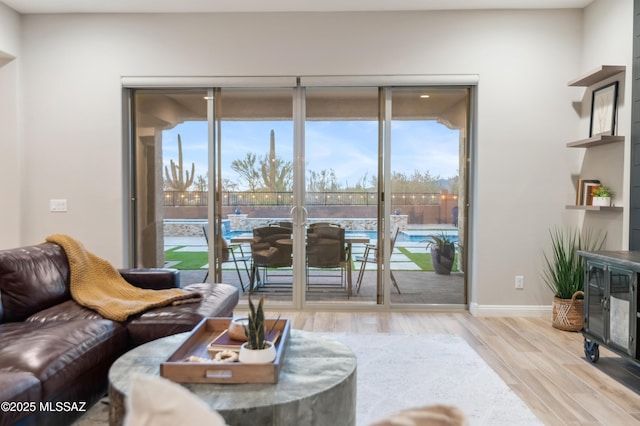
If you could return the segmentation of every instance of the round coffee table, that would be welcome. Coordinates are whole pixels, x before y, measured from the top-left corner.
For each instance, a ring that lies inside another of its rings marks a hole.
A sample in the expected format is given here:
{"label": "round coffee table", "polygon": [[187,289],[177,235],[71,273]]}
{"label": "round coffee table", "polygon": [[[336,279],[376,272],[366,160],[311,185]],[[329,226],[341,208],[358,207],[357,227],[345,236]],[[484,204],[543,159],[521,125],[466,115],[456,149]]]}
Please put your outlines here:
{"label": "round coffee table", "polygon": [[[355,425],[356,407],[356,358],[352,350],[343,344],[316,333],[292,330],[281,366],[278,383],[272,384],[182,384],[225,418],[228,426],[302,425],[313,426],[338,425]],[[121,425],[125,414],[125,399],[130,388],[132,376],[135,372],[159,375],[159,367],[183,342],[190,333],[181,333],[144,344],[126,353],[116,360],[109,371],[110,425]]]}

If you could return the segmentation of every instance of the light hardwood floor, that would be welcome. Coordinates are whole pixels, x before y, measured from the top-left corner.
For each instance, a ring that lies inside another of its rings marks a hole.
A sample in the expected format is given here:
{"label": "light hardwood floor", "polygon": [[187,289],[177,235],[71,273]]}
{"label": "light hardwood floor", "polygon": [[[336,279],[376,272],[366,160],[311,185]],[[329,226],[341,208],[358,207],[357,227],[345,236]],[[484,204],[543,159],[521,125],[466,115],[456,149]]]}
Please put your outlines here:
{"label": "light hardwood floor", "polygon": [[[616,355],[601,347],[599,361],[595,364],[588,363],[584,357],[582,334],[560,331],[552,327],[550,318],[476,318],[467,313],[407,313],[283,312],[281,316],[291,318],[293,328],[310,331],[329,332],[392,333],[416,335],[448,334],[463,337],[506,383],[546,425],[640,425],[640,366]],[[108,410],[104,404],[98,403],[73,426],[105,426],[108,422]],[[279,314],[270,310],[269,316]]]}
{"label": "light hardwood floor", "polygon": [[311,331],[342,332],[421,334],[448,334],[463,337],[546,425],[627,425],[640,424],[640,366],[616,355],[601,346],[600,350],[600,360],[593,365],[584,358],[582,334],[553,329],[550,318],[476,318],[467,313],[404,313],[282,312],[283,317],[291,318],[293,328]]}

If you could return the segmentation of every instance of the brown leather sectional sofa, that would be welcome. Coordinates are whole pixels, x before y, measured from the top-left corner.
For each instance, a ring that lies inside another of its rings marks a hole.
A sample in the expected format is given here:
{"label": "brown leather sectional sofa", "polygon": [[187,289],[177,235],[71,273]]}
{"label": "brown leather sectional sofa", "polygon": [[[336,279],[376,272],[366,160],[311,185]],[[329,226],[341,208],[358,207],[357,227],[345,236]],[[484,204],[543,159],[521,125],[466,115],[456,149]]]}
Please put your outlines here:
{"label": "brown leather sectional sofa", "polygon": [[[193,284],[182,288],[200,292],[203,297],[201,302],[155,308],[121,322],[105,319],[96,312],[78,305],[71,297],[69,286],[69,267],[66,255],[60,246],[52,243],[43,244],[0,251],[0,401],[3,405],[0,415],[0,425],[67,425],[82,414],[81,407],[87,408],[106,393],[108,369],[115,359],[131,348],[154,339],[190,330],[204,317],[230,317],[240,298],[236,287],[224,284]],[[179,287],[179,272],[171,269],[132,269],[119,272],[130,283],[143,288],[157,289]]]}

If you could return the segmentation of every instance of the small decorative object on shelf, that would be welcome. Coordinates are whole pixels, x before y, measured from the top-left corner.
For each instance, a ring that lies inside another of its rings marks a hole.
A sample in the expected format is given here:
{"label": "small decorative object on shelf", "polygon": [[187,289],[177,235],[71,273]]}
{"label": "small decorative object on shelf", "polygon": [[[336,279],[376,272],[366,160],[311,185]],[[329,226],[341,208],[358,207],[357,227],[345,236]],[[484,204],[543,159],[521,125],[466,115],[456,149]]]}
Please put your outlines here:
{"label": "small decorative object on shelf", "polygon": [[261,297],[257,306],[257,308],[249,296],[248,302],[250,310],[244,330],[247,341],[241,345],[239,357],[240,362],[258,364],[272,362],[276,356],[276,352],[274,343],[266,340],[265,337],[268,333],[265,329],[265,320],[263,304],[264,304],[264,297]]}
{"label": "small decorative object on shelf", "polygon": [[615,82],[594,90],[592,93],[591,120],[589,137],[601,135],[610,136],[615,135],[616,125],[615,121],[616,117],[618,82]]}
{"label": "small decorative object on shelf", "polygon": [[592,205],[593,192],[593,188],[601,185],[600,180],[596,179],[579,179],[577,184],[577,188],[576,205],[581,205],[585,206]]}
{"label": "small decorative object on shelf", "polygon": [[592,205],[597,206],[604,206],[609,207],[611,204],[611,198],[612,194],[611,190],[607,187],[601,185],[593,188],[592,191]]}

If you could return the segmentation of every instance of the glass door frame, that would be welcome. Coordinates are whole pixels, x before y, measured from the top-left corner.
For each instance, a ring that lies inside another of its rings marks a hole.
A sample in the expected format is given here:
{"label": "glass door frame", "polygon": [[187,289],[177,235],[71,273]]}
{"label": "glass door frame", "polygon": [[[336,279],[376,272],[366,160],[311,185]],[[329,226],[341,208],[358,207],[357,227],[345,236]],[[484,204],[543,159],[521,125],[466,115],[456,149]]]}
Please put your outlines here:
{"label": "glass door frame", "polygon": [[[135,175],[132,149],[134,129],[131,119],[135,114],[131,102],[133,89],[207,89],[209,94],[207,113],[208,126],[209,164],[208,178],[210,191],[208,216],[210,235],[216,235],[214,227],[217,207],[220,202],[220,178],[213,175],[219,171],[215,141],[219,134],[214,114],[220,88],[230,87],[241,88],[279,87],[294,89],[293,102],[294,146],[294,204],[291,213],[294,224],[294,278],[292,308],[296,309],[329,307],[333,310],[352,310],[359,305],[352,304],[312,303],[305,301],[305,254],[304,229],[307,218],[305,204],[305,168],[304,159],[305,87],[318,86],[333,86],[338,87],[361,86],[378,87],[380,104],[379,135],[378,221],[377,226],[378,235],[386,235],[391,209],[391,199],[384,194],[391,194],[391,180],[384,177],[389,176],[390,162],[391,89],[396,86],[444,86],[464,86],[470,89],[469,110],[467,116],[469,123],[467,135],[470,154],[466,159],[468,167],[467,172],[465,213],[468,247],[466,265],[465,281],[471,278],[473,247],[471,227],[473,218],[469,208],[473,203],[472,183],[474,174],[473,163],[476,112],[475,107],[478,77],[474,75],[460,76],[404,76],[288,77],[207,77],[201,78],[179,77],[123,77],[123,110],[125,117],[123,128],[124,146],[124,177],[123,181],[125,197],[124,210],[124,231],[126,244],[124,250],[125,261],[131,266],[135,266]],[[378,293],[376,303],[364,305],[366,309],[379,309],[391,307],[390,252],[390,240],[384,237],[382,247],[381,266],[377,270]],[[209,264],[216,268],[215,255],[210,248],[217,246],[213,237],[209,244]],[[465,285],[465,291],[470,297],[472,289]]]}
{"label": "glass door frame", "polygon": [[378,204],[378,223],[377,236],[384,236],[381,247],[378,239],[379,250],[382,255],[378,257],[377,280],[377,296],[376,305],[386,305],[391,303],[391,274],[390,269],[391,247],[389,235],[391,225],[389,221],[391,214],[391,179],[387,178],[391,173],[391,134],[392,112],[392,89],[386,86],[379,89],[380,115],[379,125],[381,128],[379,132],[379,146],[381,161],[378,162],[379,171],[378,188],[378,199],[383,202]]}
{"label": "glass door frame", "polygon": [[[323,79],[316,85],[303,81],[298,88],[298,95],[297,100],[299,104],[294,110],[294,123],[299,123],[300,128],[296,133],[294,143],[296,150],[295,159],[300,160],[294,169],[299,175],[294,174],[294,180],[298,186],[295,198],[301,202],[294,207],[302,215],[299,220],[307,221],[306,196],[306,182],[304,154],[305,150],[304,128],[306,118],[304,93],[306,88],[331,87],[337,88],[360,87],[377,88],[378,120],[377,169],[378,181],[376,188],[378,200],[376,211],[376,231],[378,236],[389,235],[391,224],[389,220],[392,211],[391,198],[384,195],[391,194],[391,180],[385,177],[391,175],[391,146],[390,142],[391,134],[390,126],[391,120],[391,95],[392,91],[390,87],[371,83],[365,78],[358,84],[354,79],[348,79],[349,85],[341,77]],[[390,307],[391,293],[391,274],[390,269],[391,255],[390,251],[391,245],[390,238],[378,238],[378,265],[376,269],[376,297],[369,302],[360,304],[346,303],[336,304],[332,302],[314,302],[306,300],[306,278],[304,274],[304,262],[305,250],[304,237],[293,240],[298,244],[297,249],[294,244],[294,268],[298,268],[297,282],[302,283],[298,296],[294,298],[296,308],[343,310],[352,310],[354,306],[362,306],[368,309],[384,309]],[[300,263],[296,263],[296,253],[301,253]],[[300,233],[304,235],[305,227],[300,226]]]}
{"label": "glass door frame", "polygon": [[292,287],[294,308],[299,309],[305,305],[306,291],[306,230],[308,215],[305,202],[306,185],[305,166],[305,118],[306,114],[305,105],[305,88],[300,86],[298,78],[297,86],[294,90],[293,103],[294,145],[293,204],[290,215],[293,223],[293,283]]}
{"label": "glass door frame", "polygon": [[[208,169],[207,178],[209,191],[208,192],[208,209],[207,213],[208,225],[208,234],[212,236],[208,242],[208,259],[210,274],[214,278],[214,282],[222,282],[222,273],[221,260],[222,258],[221,247],[214,243],[221,233],[222,225],[219,201],[219,197],[221,193],[221,182],[219,166],[220,122],[216,115],[217,105],[220,101],[220,88],[207,88],[207,117],[208,137],[207,141],[208,151]],[[212,249],[216,246],[216,250]]]}
{"label": "glass door frame", "polygon": [[[210,190],[208,196],[209,207],[208,212],[209,234],[215,236],[209,240],[208,258],[212,276],[216,278],[214,282],[222,282],[222,246],[214,243],[222,233],[222,184],[223,180],[222,171],[222,148],[225,142],[222,130],[224,118],[221,114],[216,114],[224,110],[224,89],[259,89],[283,89],[292,91],[292,108],[296,106],[297,87],[290,85],[296,82],[290,79],[270,78],[264,79],[250,80],[239,79],[243,84],[238,84],[238,79],[233,80],[233,84],[225,85],[219,85],[213,88],[209,88],[209,99],[208,118],[209,136],[208,140],[209,152],[209,164],[208,181]],[[293,238],[294,253],[293,258],[293,272],[292,297],[291,301],[277,302],[277,308],[282,309],[299,308],[300,306],[296,301],[299,291],[296,284],[298,270],[302,269],[302,273],[304,278],[304,268],[296,267],[296,257],[304,258],[304,239],[302,244],[301,255],[297,256],[295,250],[299,244],[296,230],[294,225]],[[292,120],[294,124],[294,133],[296,124],[296,113],[294,108]],[[296,155],[295,138],[294,134],[294,168],[296,163],[295,159]],[[295,191],[296,183],[294,176],[294,201],[297,197]],[[293,218],[294,208],[289,215]],[[276,303],[271,303],[272,307]]]}

